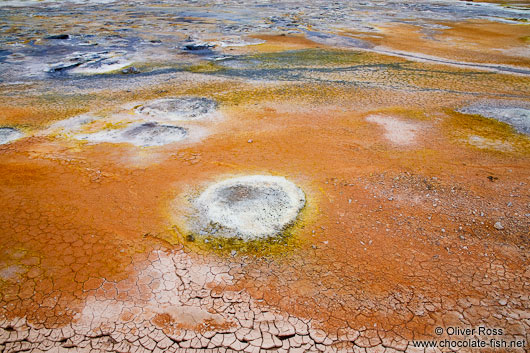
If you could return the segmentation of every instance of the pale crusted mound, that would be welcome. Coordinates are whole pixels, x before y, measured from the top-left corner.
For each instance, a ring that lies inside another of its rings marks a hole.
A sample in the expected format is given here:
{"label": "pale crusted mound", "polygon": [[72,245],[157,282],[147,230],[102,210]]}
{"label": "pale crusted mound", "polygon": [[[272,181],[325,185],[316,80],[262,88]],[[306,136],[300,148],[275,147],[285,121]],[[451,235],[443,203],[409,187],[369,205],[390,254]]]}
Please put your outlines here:
{"label": "pale crusted mound", "polygon": [[129,143],[138,146],[146,147],[153,146],[159,146],[183,140],[188,134],[187,130],[184,128],[176,126],[158,124],[154,122],[146,122],[148,123],[134,124],[123,129],[108,130],[104,130],[96,133],[79,135],[77,137],[78,139],[92,142]]}
{"label": "pale crusted mound", "polygon": [[9,143],[10,142],[18,139],[22,137],[23,133],[18,130],[14,128],[6,127],[0,127],[0,145]]}
{"label": "pale crusted mound", "polygon": [[295,221],[299,212],[304,206],[306,201],[304,192],[293,183],[282,177],[259,175],[252,175],[225,180],[209,187],[196,199],[195,203],[199,213],[199,219],[196,225],[198,234],[210,234],[218,236],[252,239],[273,236],[278,234]]}
{"label": "pale crusted mound", "polygon": [[63,120],[53,123],[48,129],[43,132],[45,134],[55,134],[65,136],[70,136],[75,133],[79,132],[84,126],[98,119],[97,117],[89,114],[82,114]]}
{"label": "pale crusted mound", "polygon": [[193,120],[203,119],[216,111],[218,104],[213,100],[202,97],[182,97],[178,98],[170,98],[154,100],[137,108],[137,112],[141,114],[160,119],[172,121]]}

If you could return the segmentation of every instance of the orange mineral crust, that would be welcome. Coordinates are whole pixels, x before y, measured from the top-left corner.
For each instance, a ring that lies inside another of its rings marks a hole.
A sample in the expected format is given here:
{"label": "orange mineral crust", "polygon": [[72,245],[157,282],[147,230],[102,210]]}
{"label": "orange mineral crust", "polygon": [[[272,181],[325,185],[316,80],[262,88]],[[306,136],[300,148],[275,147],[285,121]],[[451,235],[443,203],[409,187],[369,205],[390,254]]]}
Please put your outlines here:
{"label": "orange mineral crust", "polygon": [[[33,2],[20,11],[16,0],[0,5],[6,25],[0,55],[0,115],[0,352],[68,352],[424,352],[417,340],[502,340],[516,344],[493,351],[526,352],[529,335],[530,124],[530,91],[525,14],[514,5],[407,2],[331,4],[315,1],[289,6],[228,1],[222,5],[199,1],[184,4],[119,2],[100,8],[86,4]],[[502,334],[452,335],[450,329],[479,329],[502,329]],[[473,347],[450,347],[433,351],[477,352]]]}
{"label": "orange mineral crust", "polygon": [[[469,131],[458,123],[458,115],[425,106],[422,114],[415,110],[390,108],[365,110],[331,104],[303,107],[297,100],[278,101],[223,106],[225,120],[218,123],[210,136],[199,143],[182,148],[166,147],[140,148],[125,144],[81,144],[53,138],[33,137],[2,147],[1,201],[2,207],[2,303],[6,317],[26,316],[29,324],[55,328],[78,320],[88,297],[112,302],[149,300],[164,280],[154,278],[147,283],[139,283],[151,251],[171,252],[184,246],[182,255],[194,261],[223,264],[231,280],[207,284],[223,291],[248,294],[258,307],[265,305],[295,317],[313,319],[316,326],[333,335],[346,327],[362,332],[365,341],[377,344],[379,330],[411,340],[414,335],[430,335],[433,327],[442,323],[458,324],[458,316],[478,325],[488,311],[491,326],[507,324],[496,316],[508,309],[498,303],[506,297],[524,298],[524,277],[528,228],[526,184],[528,180],[528,139],[508,130],[504,139],[514,147],[511,151],[477,148],[465,142]],[[300,241],[294,246],[268,248],[266,243],[255,252],[232,251],[229,242],[221,252],[185,239],[172,218],[175,197],[191,194],[223,176],[261,173],[286,176],[304,189],[308,200],[307,211],[292,236]],[[375,115],[395,121],[390,127],[372,122]],[[492,133],[489,121],[479,121],[474,129]],[[406,139],[394,139],[396,131],[412,130]],[[501,231],[493,226],[498,220],[504,225]],[[467,301],[486,304],[476,308]],[[508,327],[516,334],[518,325]]]}
{"label": "orange mineral crust", "polygon": [[503,23],[477,20],[458,23],[452,23],[438,22],[433,24],[434,28],[429,30],[413,24],[389,24],[377,27],[375,32],[361,34],[353,32],[353,36],[365,38],[376,45],[378,49],[394,51],[398,53],[413,53],[435,57],[442,60],[459,61],[469,63],[501,64],[525,67],[529,67],[528,56],[528,25],[524,23]]}

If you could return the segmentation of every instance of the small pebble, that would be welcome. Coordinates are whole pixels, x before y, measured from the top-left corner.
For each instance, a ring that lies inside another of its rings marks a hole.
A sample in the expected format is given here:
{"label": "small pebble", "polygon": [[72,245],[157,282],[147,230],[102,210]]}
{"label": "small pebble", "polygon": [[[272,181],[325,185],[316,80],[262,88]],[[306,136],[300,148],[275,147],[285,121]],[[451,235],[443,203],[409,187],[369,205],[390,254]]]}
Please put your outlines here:
{"label": "small pebble", "polygon": [[498,230],[503,230],[504,228],[502,224],[500,223],[502,222],[497,222],[494,224],[494,228]]}
{"label": "small pebble", "polygon": [[136,68],[137,67],[132,66],[127,68],[126,68],[122,70],[122,74],[137,74],[141,72]]}

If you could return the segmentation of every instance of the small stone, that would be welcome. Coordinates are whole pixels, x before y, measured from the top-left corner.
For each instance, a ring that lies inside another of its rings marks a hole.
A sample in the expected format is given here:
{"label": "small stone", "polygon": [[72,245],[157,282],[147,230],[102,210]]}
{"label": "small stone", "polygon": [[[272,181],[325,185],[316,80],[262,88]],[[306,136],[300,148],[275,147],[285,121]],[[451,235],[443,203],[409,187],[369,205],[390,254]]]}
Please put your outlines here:
{"label": "small stone", "polygon": [[497,222],[494,224],[494,228],[498,230],[503,230],[504,228],[501,222]]}
{"label": "small stone", "polygon": [[236,250],[232,250],[231,252],[231,256],[235,256],[237,253],[237,251]]}
{"label": "small stone", "polygon": [[52,35],[45,38],[46,39],[64,40],[65,40],[70,38],[71,37],[67,34],[60,34],[56,35]]}
{"label": "small stone", "polygon": [[505,306],[507,304],[507,300],[505,299],[500,299],[499,302],[500,305]]}
{"label": "small stone", "polygon": [[140,70],[133,66],[126,68],[121,71],[123,75],[124,74],[136,74],[140,73]]}
{"label": "small stone", "polygon": [[248,143],[252,143],[253,141],[254,140],[250,139],[249,138]]}
{"label": "small stone", "polygon": [[204,51],[209,49],[213,47],[214,46],[209,44],[203,43],[198,43],[188,42],[188,44],[185,44],[182,48],[183,50],[190,51]]}

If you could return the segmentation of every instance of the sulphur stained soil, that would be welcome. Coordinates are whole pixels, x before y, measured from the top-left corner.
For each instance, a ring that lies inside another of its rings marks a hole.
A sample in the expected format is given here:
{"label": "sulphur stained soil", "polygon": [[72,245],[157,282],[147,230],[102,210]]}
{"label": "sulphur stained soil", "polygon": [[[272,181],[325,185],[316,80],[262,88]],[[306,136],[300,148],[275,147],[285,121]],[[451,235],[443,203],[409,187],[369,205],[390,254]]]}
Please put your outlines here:
{"label": "sulphur stained soil", "polygon": [[[108,351],[112,352],[169,351],[266,351],[417,352],[413,340],[464,340],[470,337],[435,333],[435,327],[500,328],[504,333],[494,337],[510,342],[529,342],[528,241],[530,222],[530,140],[526,130],[529,93],[527,9],[517,1],[506,4],[452,1],[382,1],[333,3],[318,0],[309,2],[258,4],[247,2],[106,2],[104,7],[81,1],[7,1],[1,2],[0,109],[0,351]],[[513,352],[526,352],[528,346],[511,348]],[[492,336],[478,335],[488,343]]]}

